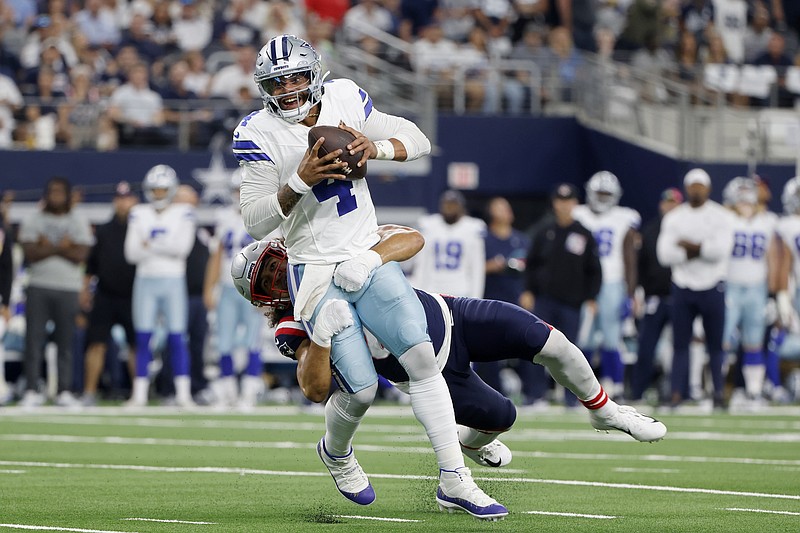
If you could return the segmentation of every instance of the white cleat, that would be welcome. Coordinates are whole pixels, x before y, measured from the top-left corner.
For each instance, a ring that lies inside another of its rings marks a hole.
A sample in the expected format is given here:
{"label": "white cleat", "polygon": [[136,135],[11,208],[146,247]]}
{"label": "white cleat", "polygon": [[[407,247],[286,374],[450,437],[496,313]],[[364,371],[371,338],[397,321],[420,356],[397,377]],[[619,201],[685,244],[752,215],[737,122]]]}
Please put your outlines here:
{"label": "white cleat", "polygon": [[512,461],[512,454],[509,448],[499,440],[495,440],[477,449],[465,447],[462,443],[461,447],[462,452],[476,463],[480,465],[494,468],[506,466]]}
{"label": "white cleat", "polygon": [[590,411],[590,424],[598,431],[618,430],[628,434],[639,442],[655,442],[661,440],[667,434],[667,428],[663,423],[652,417],[638,412],[634,407],[619,405],[609,400],[602,408]]}
{"label": "white cleat", "polygon": [[345,457],[333,457],[327,453],[323,437],[317,445],[317,451],[320,458],[332,476],[339,492],[349,500],[360,505],[368,505],[375,501],[375,493],[366,475],[356,459],[352,447]]}
{"label": "white cleat", "polygon": [[436,500],[440,510],[449,512],[462,511],[482,520],[494,521],[502,519],[508,515],[508,510],[494,499],[485,494],[475,483],[471,475],[471,471],[466,467],[461,467],[453,471],[440,470],[440,482],[436,495]]}

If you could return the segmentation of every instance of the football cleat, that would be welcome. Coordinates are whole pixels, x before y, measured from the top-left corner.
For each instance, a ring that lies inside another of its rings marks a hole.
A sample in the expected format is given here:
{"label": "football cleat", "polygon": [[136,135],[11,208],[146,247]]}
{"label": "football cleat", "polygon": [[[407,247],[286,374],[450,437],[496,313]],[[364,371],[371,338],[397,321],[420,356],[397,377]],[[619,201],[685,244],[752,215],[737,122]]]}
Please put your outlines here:
{"label": "football cleat", "polygon": [[461,448],[463,453],[479,465],[498,468],[507,465],[512,461],[512,454],[509,448],[499,440],[495,440],[477,449],[465,447],[462,443]]}
{"label": "football cleat", "polygon": [[501,519],[508,515],[508,509],[484,493],[475,483],[471,475],[471,471],[466,467],[461,467],[454,470],[440,470],[440,482],[436,495],[436,500],[440,510],[450,512],[463,511],[479,519],[494,521]]}
{"label": "football cleat", "polygon": [[600,409],[590,411],[590,424],[598,431],[618,430],[628,434],[639,442],[653,442],[661,440],[667,434],[667,428],[663,423],[652,417],[638,412],[637,410],[630,406],[619,405],[610,401]]}
{"label": "football cleat", "polygon": [[340,493],[349,500],[360,505],[368,505],[375,501],[375,493],[366,475],[356,459],[352,447],[346,456],[338,458],[330,456],[325,448],[324,437],[317,444],[317,451],[320,458],[329,471]]}

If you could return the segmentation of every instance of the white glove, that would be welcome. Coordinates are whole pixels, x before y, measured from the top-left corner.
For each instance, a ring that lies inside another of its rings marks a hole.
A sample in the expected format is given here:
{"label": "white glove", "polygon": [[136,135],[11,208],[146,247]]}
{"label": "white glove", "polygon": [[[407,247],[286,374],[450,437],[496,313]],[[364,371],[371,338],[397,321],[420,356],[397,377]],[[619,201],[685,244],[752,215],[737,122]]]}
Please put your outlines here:
{"label": "white glove", "polygon": [[332,337],[342,331],[346,328],[354,324],[348,303],[343,300],[337,299],[331,299],[324,303],[319,312],[313,326],[313,332],[310,339],[316,344],[323,347],[330,347]]}
{"label": "white glove", "polygon": [[373,271],[382,265],[383,261],[378,253],[371,250],[369,250],[354,258],[340,263],[336,268],[334,274],[334,284],[348,292],[355,292],[361,289],[366,282]]}
{"label": "white glove", "polygon": [[784,327],[788,327],[791,323],[794,311],[791,297],[787,291],[779,291],[776,295],[776,304],[778,313],[778,317],[781,323]]}

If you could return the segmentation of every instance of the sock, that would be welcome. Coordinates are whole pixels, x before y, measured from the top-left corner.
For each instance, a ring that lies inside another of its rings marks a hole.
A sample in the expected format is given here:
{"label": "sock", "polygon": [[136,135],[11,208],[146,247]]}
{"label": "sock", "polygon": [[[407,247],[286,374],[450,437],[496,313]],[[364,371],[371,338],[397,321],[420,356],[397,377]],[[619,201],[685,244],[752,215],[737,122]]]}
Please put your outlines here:
{"label": "sock", "polygon": [[361,391],[352,394],[337,390],[331,395],[325,407],[325,413],[326,431],[324,439],[325,449],[331,457],[338,458],[346,456],[351,452],[352,440],[363,416],[371,404],[377,390],[377,382]]}
{"label": "sock", "polygon": [[141,404],[147,404],[150,382],[150,380],[146,377],[137,377],[133,379],[132,390],[132,394],[131,398],[133,402]]}
{"label": "sock", "polygon": [[185,342],[182,333],[170,333],[168,337],[168,345],[171,357],[173,372],[174,376],[189,376],[189,356]]}
{"label": "sock", "polygon": [[436,363],[433,346],[430,342],[423,342],[408,349],[398,360],[409,376],[409,391],[412,409],[415,416],[425,429],[441,470],[454,470],[465,466],[459,442],[452,401],[448,387]]}
{"label": "sock", "polygon": [[592,400],[601,392],[602,388],[582,351],[567,339],[565,335],[557,329],[553,329],[540,353],[533,358],[533,362],[546,367],[556,382],[565,387],[582,401]]}
{"label": "sock", "polygon": [[764,354],[760,351],[744,351],[742,358],[742,373],[745,385],[745,391],[750,398],[755,398],[760,396],[763,388],[765,373]]}
{"label": "sock", "polygon": [[465,426],[461,425],[458,425],[458,435],[460,444],[466,448],[476,450],[494,441],[501,432],[493,432],[483,431]]}
{"label": "sock", "polygon": [[260,376],[261,374],[262,363],[259,351],[250,351],[248,357],[248,362],[247,367],[245,371],[246,375],[251,376]]}
{"label": "sock", "polygon": [[176,375],[174,378],[174,383],[176,394],[176,399],[186,400],[191,398],[191,384],[190,379],[188,375]]}
{"label": "sock", "polygon": [[233,361],[232,357],[230,353],[224,353],[220,355],[219,365],[220,369],[220,377],[228,377],[233,375]]}
{"label": "sock", "polygon": [[147,378],[148,374],[148,367],[152,357],[149,346],[152,333],[150,332],[136,332],[136,352],[135,356],[136,368],[136,377],[143,378]]}

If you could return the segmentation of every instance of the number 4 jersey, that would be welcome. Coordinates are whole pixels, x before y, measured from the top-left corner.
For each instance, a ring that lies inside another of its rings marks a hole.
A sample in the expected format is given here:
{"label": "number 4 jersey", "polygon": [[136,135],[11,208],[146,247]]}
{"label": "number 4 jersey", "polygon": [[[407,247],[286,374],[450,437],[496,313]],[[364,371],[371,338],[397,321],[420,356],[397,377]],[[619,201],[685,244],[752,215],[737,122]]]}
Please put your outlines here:
{"label": "number 4 jersey", "polygon": [[[293,264],[330,264],[348,260],[378,243],[376,215],[366,180],[327,180],[318,184],[302,197],[287,217],[283,215],[276,194],[296,172],[307,149],[309,127],[299,123],[290,123],[274,116],[263,109],[246,117],[234,131],[232,149],[243,170],[241,193],[242,216],[249,233],[256,239],[263,238],[279,226],[285,236],[289,261]],[[340,121],[361,132],[371,140],[400,139],[409,153],[418,156],[427,154],[430,148],[420,144],[428,140],[406,119],[385,114],[374,109],[370,96],[349,79],[337,79],[325,83],[317,125],[338,125]],[[413,127],[422,138],[403,134]],[[413,148],[408,144],[419,141]]]}

